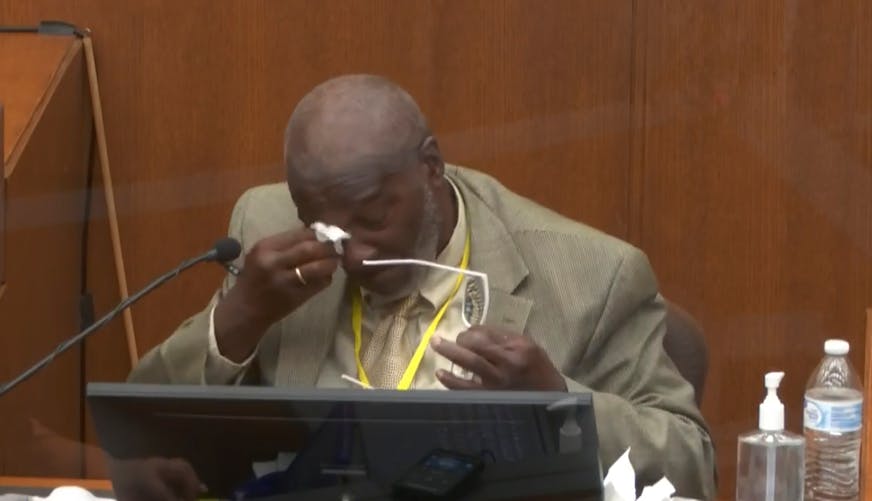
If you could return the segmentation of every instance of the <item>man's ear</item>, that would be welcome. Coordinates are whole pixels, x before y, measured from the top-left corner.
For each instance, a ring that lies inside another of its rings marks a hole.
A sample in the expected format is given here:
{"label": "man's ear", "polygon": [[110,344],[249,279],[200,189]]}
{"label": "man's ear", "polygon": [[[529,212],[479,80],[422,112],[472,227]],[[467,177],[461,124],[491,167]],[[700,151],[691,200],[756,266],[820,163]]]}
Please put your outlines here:
{"label": "man's ear", "polygon": [[428,136],[422,143],[419,152],[420,152],[421,160],[428,168],[428,177],[433,180],[440,181],[444,174],[444,162],[435,136]]}

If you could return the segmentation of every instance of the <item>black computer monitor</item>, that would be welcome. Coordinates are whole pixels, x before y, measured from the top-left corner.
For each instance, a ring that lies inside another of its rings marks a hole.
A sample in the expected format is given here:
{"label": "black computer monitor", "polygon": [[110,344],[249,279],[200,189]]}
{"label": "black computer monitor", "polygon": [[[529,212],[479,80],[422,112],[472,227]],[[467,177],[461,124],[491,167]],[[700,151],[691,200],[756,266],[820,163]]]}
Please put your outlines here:
{"label": "black computer monitor", "polygon": [[[526,496],[567,494],[571,499],[600,499],[602,475],[599,458],[591,395],[547,392],[470,391],[393,391],[345,389],[299,389],[240,386],[198,386],[89,383],[86,394],[102,447],[114,459],[161,457],[187,459],[213,496],[230,497],[241,490],[271,489],[293,494],[293,499],[340,499],[337,493],[354,493],[353,499],[388,499],[392,488],[414,464],[436,449],[478,457],[485,465],[477,483],[461,499],[515,499]],[[269,482],[255,480],[252,463],[275,460],[279,453],[296,455],[288,468],[267,478]]]}

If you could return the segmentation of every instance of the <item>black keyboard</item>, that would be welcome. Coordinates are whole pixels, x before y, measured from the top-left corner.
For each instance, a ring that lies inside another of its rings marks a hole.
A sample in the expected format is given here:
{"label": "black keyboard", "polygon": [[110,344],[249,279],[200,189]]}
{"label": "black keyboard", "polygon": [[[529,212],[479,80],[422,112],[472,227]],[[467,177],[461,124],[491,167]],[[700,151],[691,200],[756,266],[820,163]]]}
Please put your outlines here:
{"label": "black keyboard", "polygon": [[499,462],[515,462],[532,457],[541,457],[546,453],[540,436],[536,432],[538,426],[530,426],[530,421],[536,419],[533,413],[526,408],[514,408],[507,406],[472,405],[452,406],[445,410],[437,417],[443,424],[437,427],[436,440],[441,448],[477,456]]}

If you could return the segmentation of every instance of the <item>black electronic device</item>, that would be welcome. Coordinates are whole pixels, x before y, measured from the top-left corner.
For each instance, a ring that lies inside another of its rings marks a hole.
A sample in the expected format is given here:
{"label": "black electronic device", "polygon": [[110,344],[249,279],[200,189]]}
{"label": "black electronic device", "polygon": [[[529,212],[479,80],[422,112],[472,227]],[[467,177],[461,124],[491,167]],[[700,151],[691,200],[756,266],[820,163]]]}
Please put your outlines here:
{"label": "black electronic device", "polygon": [[[465,500],[489,500],[561,495],[576,500],[601,499],[602,475],[591,395],[550,392],[326,389],[237,386],[205,386],[90,383],[87,388],[87,398],[103,450],[113,459],[180,458],[189,462],[201,481],[208,487],[207,497],[234,498],[242,490],[272,499],[341,499],[344,494],[358,501],[395,498],[394,486],[408,481],[408,473],[416,468],[448,467],[449,462],[421,463],[422,458],[440,450],[485,460],[477,481],[450,497]],[[252,464],[293,455],[291,464],[266,477],[255,477]],[[581,432],[565,452],[563,444],[567,420],[572,420]]]}
{"label": "black electronic device", "polygon": [[397,481],[393,487],[394,492],[403,499],[442,499],[455,498],[461,495],[474,484],[483,468],[484,463],[481,457],[474,456],[441,449],[432,450],[420,460]]}

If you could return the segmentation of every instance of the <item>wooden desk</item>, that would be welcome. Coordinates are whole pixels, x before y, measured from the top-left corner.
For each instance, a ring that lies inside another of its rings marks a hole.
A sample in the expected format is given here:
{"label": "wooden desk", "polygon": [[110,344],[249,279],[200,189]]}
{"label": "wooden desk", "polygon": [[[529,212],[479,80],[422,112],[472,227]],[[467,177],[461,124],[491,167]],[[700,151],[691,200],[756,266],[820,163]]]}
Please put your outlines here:
{"label": "wooden desk", "polygon": [[60,486],[70,485],[77,486],[93,491],[112,491],[112,486],[110,480],[98,479],[64,478],[32,477],[20,477],[0,476],[0,487],[5,489],[17,487],[30,488],[38,488],[53,489]]}
{"label": "wooden desk", "polygon": [[43,497],[48,495],[56,488],[62,486],[77,486],[85,489],[98,497],[114,497],[111,482],[107,480],[99,479],[65,478],[0,476],[0,495],[7,493],[16,493]]}

